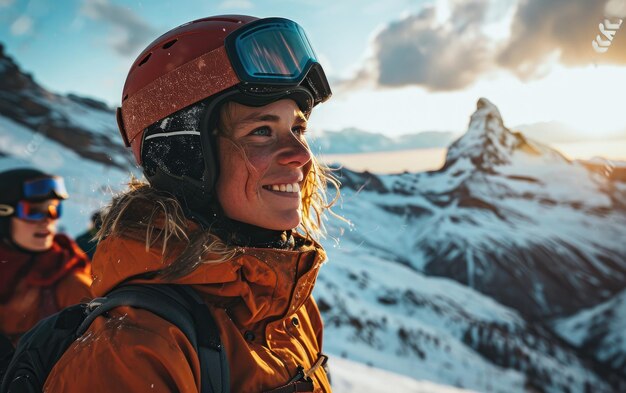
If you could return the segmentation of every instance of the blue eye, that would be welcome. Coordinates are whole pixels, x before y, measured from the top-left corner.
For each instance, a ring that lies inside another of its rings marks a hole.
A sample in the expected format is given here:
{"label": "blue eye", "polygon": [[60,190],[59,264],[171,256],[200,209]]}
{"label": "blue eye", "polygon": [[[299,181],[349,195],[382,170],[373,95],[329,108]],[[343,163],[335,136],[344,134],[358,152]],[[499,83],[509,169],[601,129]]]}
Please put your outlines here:
{"label": "blue eye", "polygon": [[268,127],[264,127],[266,126],[258,128],[251,132],[251,135],[264,136],[270,136],[271,134],[271,129]]}

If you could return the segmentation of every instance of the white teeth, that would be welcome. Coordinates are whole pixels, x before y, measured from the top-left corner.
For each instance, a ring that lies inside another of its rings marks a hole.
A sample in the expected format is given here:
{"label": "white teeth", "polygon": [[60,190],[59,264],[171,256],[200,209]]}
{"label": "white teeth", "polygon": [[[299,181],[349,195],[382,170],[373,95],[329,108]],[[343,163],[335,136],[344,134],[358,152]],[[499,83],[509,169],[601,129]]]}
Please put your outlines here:
{"label": "white teeth", "polygon": [[298,183],[292,183],[290,184],[276,184],[269,186],[267,186],[267,188],[272,190],[273,191],[296,193],[300,191],[300,187]]}

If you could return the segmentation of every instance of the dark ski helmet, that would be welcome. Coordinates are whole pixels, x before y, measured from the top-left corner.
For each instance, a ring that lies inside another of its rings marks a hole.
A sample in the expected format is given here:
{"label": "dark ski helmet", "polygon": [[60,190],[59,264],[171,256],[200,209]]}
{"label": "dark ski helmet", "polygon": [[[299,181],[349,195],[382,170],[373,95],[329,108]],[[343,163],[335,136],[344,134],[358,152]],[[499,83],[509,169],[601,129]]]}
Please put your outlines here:
{"label": "dark ski helmet", "polygon": [[141,53],[131,67],[123,90],[122,105],[117,111],[117,119],[121,134],[127,147],[131,147],[137,163],[143,167],[145,176],[153,187],[175,194],[187,209],[202,215],[215,209],[213,191],[219,170],[216,142],[216,128],[220,106],[229,100],[250,106],[262,106],[284,98],[292,98],[306,115],[313,107],[331,96],[329,84],[303,29],[293,21],[281,18],[258,18],[240,15],[225,15],[199,19],[173,29],[155,40]]}
{"label": "dark ski helmet", "polygon": [[18,215],[18,205],[20,201],[37,202],[53,198],[62,200],[69,198],[62,178],[57,176],[50,175],[35,169],[25,168],[21,168],[7,171],[0,173],[0,238],[4,238],[10,236],[10,218]]}

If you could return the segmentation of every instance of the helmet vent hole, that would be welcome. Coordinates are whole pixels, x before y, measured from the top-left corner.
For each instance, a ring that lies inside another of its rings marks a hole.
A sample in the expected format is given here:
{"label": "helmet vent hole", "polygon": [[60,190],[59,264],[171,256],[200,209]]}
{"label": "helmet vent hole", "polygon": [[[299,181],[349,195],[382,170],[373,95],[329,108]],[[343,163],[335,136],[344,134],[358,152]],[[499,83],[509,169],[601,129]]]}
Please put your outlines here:
{"label": "helmet vent hole", "polygon": [[144,57],[138,65],[138,66],[142,66],[144,64],[148,61],[152,54],[153,53],[149,53],[148,55]]}
{"label": "helmet vent hole", "polygon": [[169,41],[162,46],[163,49],[167,49],[174,45],[178,40],[179,39],[176,39]]}
{"label": "helmet vent hole", "polygon": [[128,94],[127,94],[123,97],[122,101],[126,100],[128,98]]}

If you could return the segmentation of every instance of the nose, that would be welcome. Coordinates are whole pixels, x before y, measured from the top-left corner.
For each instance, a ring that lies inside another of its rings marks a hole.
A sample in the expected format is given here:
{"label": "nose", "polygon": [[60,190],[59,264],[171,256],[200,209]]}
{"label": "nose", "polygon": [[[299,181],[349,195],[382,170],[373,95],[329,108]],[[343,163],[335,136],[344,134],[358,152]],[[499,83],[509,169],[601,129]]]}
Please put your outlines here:
{"label": "nose", "polygon": [[290,132],[289,136],[285,137],[283,142],[284,146],[278,156],[278,162],[283,165],[297,167],[301,167],[307,164],[311,159],[311,152],[305,141],[299,139]]}
{"label": "nose", "polygon": [[46,228],[51,224],[52,224],[56,223],[57,219],[55,218],[51,218],[50,216],[46,216],[41,220],[39,222],[40,227],[45,228]]}

